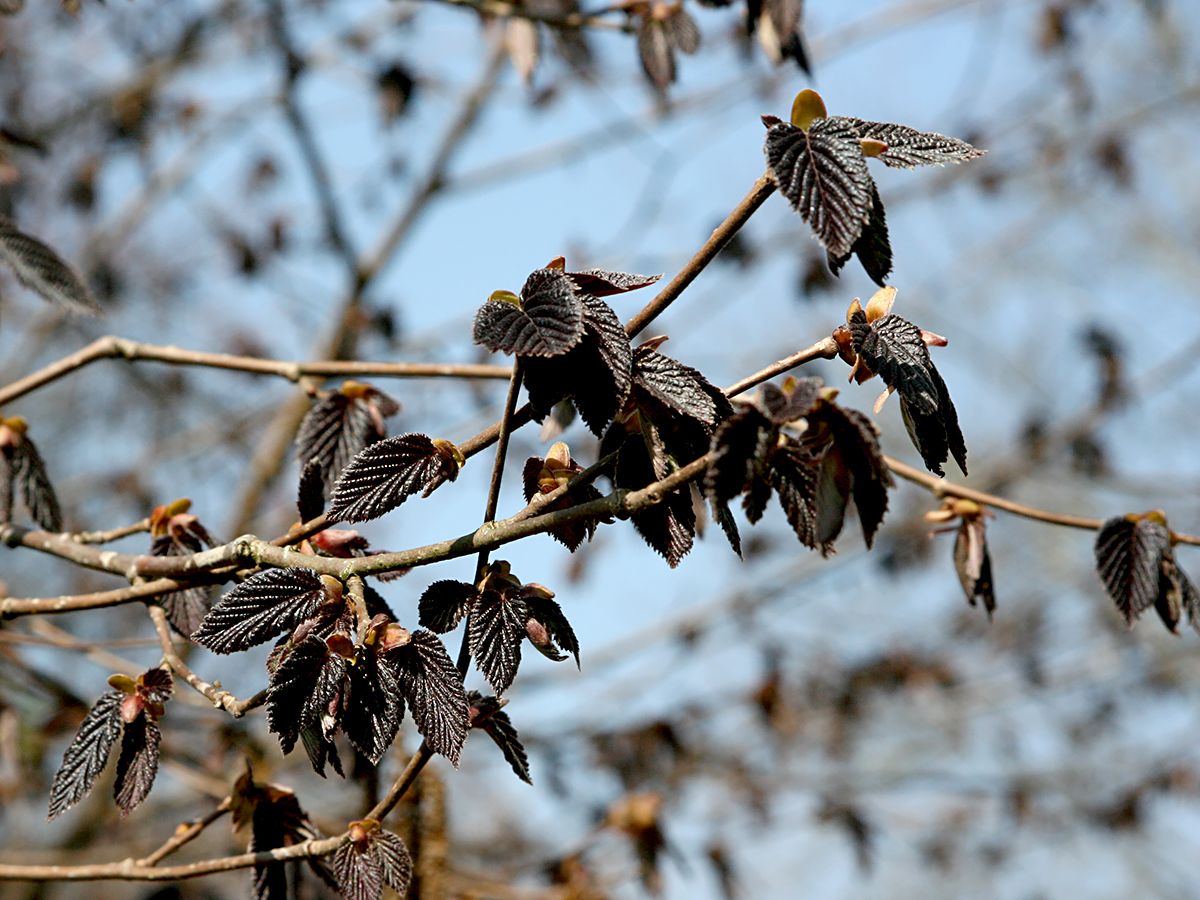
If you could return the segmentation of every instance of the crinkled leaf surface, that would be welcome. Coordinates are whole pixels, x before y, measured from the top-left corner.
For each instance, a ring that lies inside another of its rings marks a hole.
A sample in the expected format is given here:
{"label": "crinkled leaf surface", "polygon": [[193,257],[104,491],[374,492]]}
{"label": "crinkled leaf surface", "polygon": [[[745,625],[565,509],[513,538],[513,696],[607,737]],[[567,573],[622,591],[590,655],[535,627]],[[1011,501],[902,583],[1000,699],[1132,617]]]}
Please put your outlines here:
{"label": "crinkled leaf surface", "polygon": [[254,646],[293,629],[303,621],[315,615],[325,597],[323,584],[315,571],[302,568],[269,569],[251,577],[226,594],[212,607],[199,630],[193,635],[192,639],[216,653],[232,653]]}
{"label": "crinkled leaf surface", "polygon": [[110,691],[101,696],[87,714],[64,754],[63,761],[51,785],[48,817],[52,819],[78,803],[91,789],[96,779],[104,768],[113,746],[121,732],[120,704],[126,695],[120,691]]}
{"label": "crinkled leaf surface", "polygon": [[457,479],[459,467],[453,457],[444,452],[425,434],[407,433],[371,445],[358,454],[343,472],[336,485],[328,511],[330,517],[341,521],[360,522],[377,518],[396,508],[409,497],[419,492],[426,496],[443,483]]}
{"label": "crinkled leaf surface", "polygon": [[502,352],[525,357],[552,357],[565,353],[577,344],[583,333],[583,310],[580,298],[571,279],[559,269],[538,269],[530,274],[521,292],[521,305],[495,299],[486,301],[476,315],[474,326],[474,341],[494,352]]}

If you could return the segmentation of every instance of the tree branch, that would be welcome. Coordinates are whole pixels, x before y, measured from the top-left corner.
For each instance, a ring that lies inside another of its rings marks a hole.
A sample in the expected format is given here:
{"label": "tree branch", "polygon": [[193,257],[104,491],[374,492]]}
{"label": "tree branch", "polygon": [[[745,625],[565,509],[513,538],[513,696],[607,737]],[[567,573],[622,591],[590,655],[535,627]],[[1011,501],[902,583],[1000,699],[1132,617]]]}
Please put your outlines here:
{"label": "tree branch", "polygon": [[416,378],[461,378],[508,379],[512,368],[505,366],[471,364],[346,361],[335,360],[308,362],[277,360],[182,349],[177,347],[137,342],[111,335],[99,338],[83,348],[43,368],[0,389],[0,407],[98,360],[123,359],[131,362],[147,361],[230,370],[281,377],[295,383],[306,377],[333,377],[338,376]]}
{"label": "tree branch", "polygon": [[235,718],[241,718],[250,710],[256,708],[266,702],[267,691],[263,690],[246,700],[238,700],[233,694],[205,681],[186,665],[175,649],[168,621],[164,610],[157,606],[150,606],[148,610],[155,627],[164,658],[174,673],[181,678],[212,703],[214,707],[224,709]]}
{"label": "tree branch", "polygon": [[226,797],[220,804],[203,817],[177,829],[175,833],[154,852],[143,858],[136,861],[135,865],[142,867],[153,867],[163,859],[200,835],[204,829],[215,822],[232,809],[232,801],[231,797]]}

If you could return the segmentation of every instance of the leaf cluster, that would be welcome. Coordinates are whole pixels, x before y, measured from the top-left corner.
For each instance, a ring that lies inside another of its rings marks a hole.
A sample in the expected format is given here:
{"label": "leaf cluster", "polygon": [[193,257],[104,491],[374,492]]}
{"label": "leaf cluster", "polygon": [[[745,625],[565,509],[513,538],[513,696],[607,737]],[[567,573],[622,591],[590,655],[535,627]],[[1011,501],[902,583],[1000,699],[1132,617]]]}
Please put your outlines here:
{"label": "leaf cluster", "polygon": [[469,646],[478,668],[500,695],[513,683],[521,661],[521,648],[526,639],[547,658],[562,662],[570,652],[579,665],[579,643],[573,630],[551,591],[539,584],[522,584],[505,561],[495,561],[488,568],[478,586],[451,580],[434,582],[422,595],[419,602],[420,624],[434,632],[445,633],[454,629],[465,617]]}
{"label": "leaf cluster", "polygon": [[468,727],[466,699],[460,676],[439,639],[428,631],[409,632],[398,624],[384,600],[371,587],[362,585],[361,603],[336,579],[302,568],[271,569],[251,577],[220,598],[192,639],[217,653],[241,651],[282,635],[269,657],[268,722],[286,754],[301,740],[315,771],[323,775],[326,763],[343,773],[334,738],[341,730],[364,757],[376,764],[394,738],[408,706],[417,727],[432,749],[456,762]]}
{"label": "leaf cluster", "polygon": [[749,522],[760,520],[772,495],[776,496],[798,538],[804,545],[828,555],[843,527],[847,508],[853,499],[865,542],[869,548],[887,509],[891,477],[879,448],[876,429],[865,415],[834,403],[837,392],[818,378],[788,379],[781,388],[771,384],[764,385],[755,402],[739,402],[733,414],[717,429],[712,442],[713,461],[706,476],[704,490],[712,502],[721,508],[740,495]]}
{"label": "leaf cluster", "polygon": [[767,128],[764,149],[769,169],[780,191],[809,225],[827,253],[830,266],[836,275],[852,255],[858,257],[866,273],[881,286],[892,270],[892,255],[884,205],[867,166],[867,158],[877,158],[889,167],[901,168],[962,162],[982,156],[982,151],[959,139],[895,124],[872,122],[846,116],[828,116],[820,95],[808,89],[796,96],[789,123],[771,115],[762,117]]}
{"label": "leaf cluster", "polygon": [[1115,517],[1106,521],[1098,532],[1095,545],[1097,571],[1108,593],[1130,627],[1148,608],[1153,607],[1169,631],[1175,632],[1184,612],[1194,628],[1200,631],[1200,594],[1175,559],[1170,531],[1164,514],[1157,510],[1138,515],[1132,514]]}
{"label": "leaf cluster", "polygon": [[353,458],[367,447],[385,438],[387,432],[384,420],[399,411],[399,403],[372,385],[347,379],[337,391],[320,393],[301,422],[295,441],[297,456],[302,472],[307,472],[310,465],[316,467],[308,476],[320,481],[322,498],[328,499],[332,493],[339,477]]}
{"label": "leaf cluster", "polygon": [[114,787],[114,798],[122,814],[126,815],[139,805],[150,792],[157,772],[161,734],[157,723],[173,690],[173,679],[168,670],[157,668],[145,671],[136,679],[116,674],[108,680],[113,690],[102,695],[87,714],[66,750],[51,787],[47,817],[52,819],[74,806],[89,793],[106,764],[117,738],[122,737]]}
{"label": "leaf cluster", "polygon": [[[621,412],[601,439],[600,456],[616,455],[607,473],[617,489],[638,491],[706,453],[717,426],[733,412],[727,397],[697,370],[656,351],[666,338],[655,338],[635,349],[630,393]],[[634,527],[650,547],[663,556],[671,567],[675,567],[692,548],[698,525],[690,486],[671,491],[661,503],[631,514]],[[740,545],[731,518],[717,516],[736,551]]]}

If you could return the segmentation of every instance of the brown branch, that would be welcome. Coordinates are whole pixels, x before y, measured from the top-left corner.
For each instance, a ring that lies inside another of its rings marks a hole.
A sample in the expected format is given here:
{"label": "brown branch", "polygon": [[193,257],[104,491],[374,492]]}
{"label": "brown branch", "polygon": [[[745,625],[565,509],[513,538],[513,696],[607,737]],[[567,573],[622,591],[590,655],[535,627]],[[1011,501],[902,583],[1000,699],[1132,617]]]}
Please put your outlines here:
{"label": "brown branch", "polygon": [[222,708],[235,718],[241,718],[250,710],[262,705],[266,700],[266,690],[262,691],[246,700],[238,700],[233,694],[203,680],[187,666],[176,651],[165,611],[159,606],[151,606],[148,611],[153,622],[165,660],[174,673],[210,701],[215,708]]}
{"label": "brown branch", "polygon": [[173,835],[156,850],[147,856],[136,861],[135,865],[142,867],[152,867],[157,865],[161,860],[196,838],[208,827],[232,809],[232,799],[227,796],[218,806],[201,818],[180,826]]}
{"label": "brown branch", "polygon": [[[667,285],[625,325],[626,332],[631,338],[636,336],[681,295],[684,291],[717,255],[776,188],[769,174],[765,172],[754,184],[748,193],[713,232],[710,237]],[[492,445],[500,435],[500,423],[496,423],[457,446],[464,455],[468,458]],[[532,419],[531,407],[527,404],[513,414],[512,428],[520,427]]]}
{"label": "brown branch", "polygon": [[478,364],[422,363],[397,363],[333,360],[309,362],[277,360],[182,349],[177,347],[135,342],[115,336],[105,336],[53,363],[0,389],[1,406],[98,360],[121,359],[132,362],[146,361],[229,370],[280,377],[296,383],[307,377],[355,376],[359,377],[508,379],[511,373],[511,367]]}
{"label": "brown branch", "polygon": [[90,544],[98,544],[109,543],[132,535],[149,531],[150,526],[149,519],[143,519],[137,522],[105,531],[80,532],[71,534],[71,538],[79,543]]}
{"label": "brown branch", "polygon": [[138,583],[124,588],[80,594],[43,598],[0,598],[0,619],[28,615],[64,613],[117,606],[158,597],[176,590],[194,586],[195,583],[166,578]]}
{"label": "brown branch", "polygon": [[334,837],[307,841],[287,847],[208,860],[178,866],[160,867],[142,865],[131,858],[118,862],[73,866],[0,864],[0,880],[43,881],[93,881],[100,880],[167,881],[189,879],[219,872],[236,870],[262,864],[324,856],[334,851],[345,840],[345,834]]}
{"label": "brown branch", "polygon": [[380,821],[392,810],[415,781],[420,772],[433,756],[433,752],[423,740],[422,743],[401,774],[393,784],[386,794],[365,817]]}

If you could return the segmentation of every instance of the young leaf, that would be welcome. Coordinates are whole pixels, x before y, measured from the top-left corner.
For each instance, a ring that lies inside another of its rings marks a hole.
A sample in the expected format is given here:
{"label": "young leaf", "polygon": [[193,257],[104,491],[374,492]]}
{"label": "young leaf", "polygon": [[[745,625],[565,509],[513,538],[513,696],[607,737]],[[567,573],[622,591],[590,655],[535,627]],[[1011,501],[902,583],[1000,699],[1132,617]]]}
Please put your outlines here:
{"label": "young leaf", "polygon": [[453,630],[468,613],[478,597],[478,592],[473,585],[451,580],[443,580],[431,584],[423,593],[419,601],[419,620],[421,625],[437,633],[445,633]]}
{"label": "young leaf", "polygon": [[[676,567],[692,548],[696,526],[695,513],[689,493],[677,489],[666,496],[663,502],[633,514],[631,519],[637,532],[651,548],[663,556],[671,568]],[[653,461],[643,440],[635,436],[621,445],[614,482],[616,487],[631,490],[638,490],[659,479]]]}
{"label": "young leaf", "polygon": [[15,493],[18,489],[31,516],[45,531],[60,531],[62,527],[59,503],[36,446],[29,437],[27,422],[19,416],[0,420],[0,521],[10,521]]}
{"label": "young leaf", "polygon": [[953,556],[956,572],[969,604],[974,607],[980,599],[990,619],[995,609],[995,601],[990,558],[986,540],[986,526],[982,515],[964,516],[956,533]]}
{"label": "young leaf", "polygon": [[525,604],[520,597],[493,590],[484,590],[473,605],[468,622],[470,649],[479,669],[498,693],[502,695],[514,679],[521,661],[521,645],[526,633],[525,624],[527,617]]}
{"label": "young leaf", "polygon": [[718,422],[729,414],[731,407],[723,394],[712,386],[698,370],[681,363],[646,346],[641,346],[634,352],[634,378],[639,389],[665,406],[710,428],[715,427]]}
{"label": "young leaf", "polygon": [[315,460],[320,467],[324,497],[328,498],[340,475],[352,459],[365,448],[385,437],[386,427],[383,420],[399,411],[399,404],[389,396],[370,385],[347,380],[338,391],[327,394],[313,405],[302,421],[296,439],[297,456],[302,469]]}
{"label": "young leaf", "polygon": [[200,628],[192,635],[192,639],[214,652],[225,654],[247,649],[293,629],[303,621],[314,616],[326,598],[325,586],[317,572],[303,568],[268,569],[251,577],[223,596],[209,612]]}
{"label": "young leaf", "polygon": [[535,418],[542,421],[562,399],[571,398],[589,428],[599,436],[620,410],[629,394],[632,376],[632,349],[621,322],[607,304],[586,293],[582,296],[584,333],[579,343],[567,353],[553,358],[530,358],[525,364],[525,383]]}
{"label": "young leaf", "polygon": [[48,818],[52,819],[75,805],[88,793],[107,762],[113,745],[121,732],[120,707],[126,695],[120,691],[110,691],[100,697],[84,719],[64,754],[63,762],[55,776],[50,793]]}
{"label": "young leaf", "polygon": [[[209,587],[202,586],[172,592],[161,597],[160,602],[172,627],[181,635],[190,636],[200,627],[209,610]],[[204,550],[205,543],[198,537],[189,537],[189,533],[176,530],[154,538],[150,550],[152,556],[185,556]]]}
{"label": "young leaf", "polygon": [[472,692],[467,696],[471,706],[471,728],[484,730],[498,747],[518,778],[528,784],[532,784],[527,753],[510,718],[501,708],[501,702],[494,697],[484,697],[477,692]]}
{"label": "young leaf", "polygon": [[157,773],[161,732],[154,718],[144,713],[125,726],[114,786],[114,798],[123,815],[127,815],[148,796]]}
{"label": "young leaf", "polygon": [[339,777],[345,777],[337,747],[332,738],[332,730],[328,736],[319,722],[313,722],[300,729],[299,736],[313,771],[324,779],[325,776],[325,765],[329,764]]}
{"label": "young leaf", "polygon": [[1164,578],[1164,561],[1168,562],[1168,574],[1178,573],[1170,547],[1170,533],[1161,514],[1151,513],[1142,516],[1122,516],[1107,520],[1098,533],[1094,547],[1098,572],[1109,594],[1130,626],[1144,611],[1157,603],[1161,595],[1182,585],[1173,585],[1170,578]]}
{"label": "young leaf", "polygon": [[412,632],[409,642],[386,654],[395,669],[400,687],[411,711],[416,726],[433,751],[446,756],[456,767],[469,724],[467,703],[461,676],[441,641],[431,631],[419,630]]}
{"label": "young leaf", "polygon": [[281,747],[285,754],[291,752],[302,729],[318,724],[325,731],[321,719],[328,714],[331,702],[336,699],[346,675],[347,660],[340,655],[330,651],[325,641],[310,635],[289,651],[270,678],[267,702],[267,717],[269,730],[279,736]]}
{"label": "young leaf", "polygon": [[406,893],[412,874],[412,862],[404,843],[398,836],[382,830],[377,821],[368,819],[350,823],[348,839],[334,853],[334,870],[340,891],[347,900],[375,900],[382,896],[383,885],[386,884],[402,896]]}
{"label": "young leaf", "polygon": [[421,433],[408,433],[373,444],[358,454],[344,470],[335,487],[328,512],[331,519],[353,522],[361,522],[377,518],[394,509],[418,491],[426,498],[444,482],[456,480],[463,459],[457,448],[445,441],[432,439]]}
{"label": "young leaf", "polygon": [[846,257],[851,251],[871,213],[873,184],[860,144],[860,137],[849,123],[835,117],[815,119],[805,131],[790,123],[776,121],[768,127],[764,148],[770,170],[779,190],[812,228],[819,241],[834,258]]}
{"label": "young leaf", "polygon": [[325,500],[325,491],[323,477],[323,468],[319,459],[311,459],[303,466],[297,492],[297,508],[299,516],[301,522],[308,522],[320,516],[324,510]]}
{"label": "young leaf", "polygon": [[748,490],[755,479],[761,477],[762,465],[771,443],[777,436],[777,432],[765,415],[754,404],[738,403],[732,415],[722,422],[714,434],[712,444],[715,458],[705,475],[705,494],[717,503],[724,504]]}
{"label": "young leaf", "polygon": [[[580,665],[578,639],[560,606],[545,589],[535,585],[527,585],[521,590],[527,617],[526,632],[532,643],[547,657],[556,660],[566,658],[557,652],[558,647],[574,656],[578,669]],[[544,631],[544,639],[537,639]]]}
{"label": "young leaf", "polygon": [[840,257],[828,253],[828,260],[831,271],[837,276],[851,255],[857,255],[865,271],[874,282],[883,286],[892,269],[893,257],[887,225],[885,209],[876,186],[872,182],[871,189],[871,211],[863,229],[848,253]]}
{"label": "young leaf", "polygon": [[39,240],[18,230],[12,221],[0,214],[0,260],[10,267],[22,285],[38,294],[44,299],[70,312],[99,316],[103,311],[79,275],[51,248]]}
{"label": "young leaf", "polygon": [[[532,502],[535,496],[553,491],[569,482],[571,478],[582,471],[583,467],[572,458],[566,444],[560,443],[553,446],[545,458],[535,456],[528,459],[523,470],[523,485],[526,502]],[[585,519],[566,523],[551,530],[549,534],[573,552],[586,540],[590,540],[594,536],[599,520]],[[592,484],[574,487],[569,495],[565,495],[549,505],[543,505],[540,509],[542,513],[571,508],[575,505],[599,499],[603,496]]]}
{"label": "young leaf", "polygon": [[349,740],[371,763],[377,765],[394,738],[404,714],[404,700],[391,667],[379,664],[374,649],[361,647],[356,662],[348,667],[349,693],[343,715],[342,725]]}
{"label": "young leaf", "polygon": [[594,268],[576,272],[566,273],[580,293],[596,298],[618,294],[640,289],[655,283],[662,278],[662,274],[649,276],[620,272],[614,272]]}
{"label": "young leaf", "polygon": [[872,545],[874,536],[887,510],[888,504],[888,490],[894,483],[878,444],[878,432],[869,418],[858,411],[827,403],[822,407],[822,418],[828,423],[834,442],[827,455],[837,457],[848,473],[850,492],[853,497],[865,543],[869,549]]}
{"label": "young leaf", "polygon": [[583,308],[573,283],[560,269],[538,269],[529,275],[522,289],[519,305],[509,300],[489,299],[478,311],[474,324],[474,341],[494,352],[502,352],[525,357],[551,357],[565,353],[577,344],[583,333]]}
{"label": "young leaf", "polygon": [[869,369],[878,374],[889,387],[898,391],[901,397],[901,411],[910,436],[930,471],[943,476],[942,464],[952,455],[961,470],[966,474],[966,448],[954,405],[944,382],[931,361],[921,330],[914,324],[894,314],[887,314],[870,323],[862,308],[851,312],[849,324],[854,350]]}
{"label": "young leaf", "polygon": [[360,849],[355,843],[348,840],[334,852],[333,866],[340,892],[346,900],[377,900],[383,895],[383,874],[380,862],[376,854],[369,848]]}
{"label": "young leaf", "polygon": [[922,132],[904,125],[874,122],[848,117],[836,117],[845,122],[863,139],[880,141],[888,147],[877,157],[890,167],[903,168],[961,162],[981,157],[985,152],[962,140],[935,133]]}
{"label": "young leaf", "polygon": [[402,839],[393,833],[381,830],[374,837],[374,849],[380,860],[384,883],[402,897],[406,896],[412,875],[413,865],[411,857]]}

